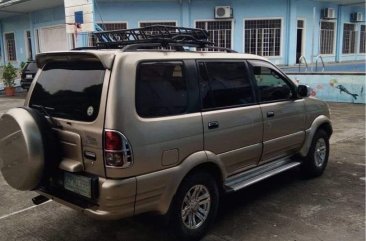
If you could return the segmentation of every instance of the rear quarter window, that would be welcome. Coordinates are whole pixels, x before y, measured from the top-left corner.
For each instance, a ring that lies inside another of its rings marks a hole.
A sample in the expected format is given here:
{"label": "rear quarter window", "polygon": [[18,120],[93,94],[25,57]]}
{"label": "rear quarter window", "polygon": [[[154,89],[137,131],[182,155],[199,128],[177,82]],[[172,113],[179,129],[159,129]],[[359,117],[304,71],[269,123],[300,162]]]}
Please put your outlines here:
{"label": "rear quarter window", "polygon": [[136,110],[139,116],[148,118],[179,115],[187,112],[188,104],[188,96],[187,85],[184,70],[184,66],[182,62],[148,62],[139,64],[137,71],[136,90]]}
{"label": "rear quarter window", "polygon": [[100,62],[94,61],[71,61],[69,62],[52,62],[45,65],[42,70],[36,83],[30,99],[30,107],[37,107],[42,106],[54,117],[58,117],[72,120],[92,122],[98,116],[105,70]]}

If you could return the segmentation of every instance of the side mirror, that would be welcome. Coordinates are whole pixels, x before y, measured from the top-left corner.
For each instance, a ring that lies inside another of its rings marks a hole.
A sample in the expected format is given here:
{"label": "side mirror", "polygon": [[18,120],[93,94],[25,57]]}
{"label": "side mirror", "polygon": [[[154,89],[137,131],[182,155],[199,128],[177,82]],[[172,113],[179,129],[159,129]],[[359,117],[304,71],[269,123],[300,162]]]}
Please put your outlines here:
{"label": "side mirror", "polygon": [[305,85],[299,85],[297,89],[298,96],[301,97],[309,97],[311,93],[311,88],[309,86]]}

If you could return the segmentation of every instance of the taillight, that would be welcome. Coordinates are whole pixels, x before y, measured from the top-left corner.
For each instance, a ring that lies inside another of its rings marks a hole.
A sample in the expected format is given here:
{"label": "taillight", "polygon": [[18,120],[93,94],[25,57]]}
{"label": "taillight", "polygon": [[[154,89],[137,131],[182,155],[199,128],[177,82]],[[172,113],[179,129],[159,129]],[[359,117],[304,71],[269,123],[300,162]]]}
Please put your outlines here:
{"label": "taillight", "polygon": [[111,130],[105,130],[104,135],[104,158],[106,167],[119,168],[127,168],[132,166],[133,162],[132,149],[126,137],[121,133],[117,131]]}

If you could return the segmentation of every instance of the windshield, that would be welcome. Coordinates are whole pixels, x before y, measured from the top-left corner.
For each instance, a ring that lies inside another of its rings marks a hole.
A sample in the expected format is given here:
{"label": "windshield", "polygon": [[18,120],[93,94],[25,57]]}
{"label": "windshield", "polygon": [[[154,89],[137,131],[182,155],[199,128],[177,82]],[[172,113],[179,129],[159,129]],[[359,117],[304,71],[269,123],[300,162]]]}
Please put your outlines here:
{"label": "windshield", "polygon": [[67,119],[82,121],[94,121],[98,115],[105,70],[100,62],[94,61],[71,61],[69,62],[54,62],[46,64],[42,70],[32,93],[30,101],[30,106],[33,107],[41,106],[48,109],[50,115]]}
{"label": "windshield", "polygon": [[30,62],[28,63],[27,63],[24,69],[25,70],[27,71],[36,73],[38,69],[37,64],[34,62]]}

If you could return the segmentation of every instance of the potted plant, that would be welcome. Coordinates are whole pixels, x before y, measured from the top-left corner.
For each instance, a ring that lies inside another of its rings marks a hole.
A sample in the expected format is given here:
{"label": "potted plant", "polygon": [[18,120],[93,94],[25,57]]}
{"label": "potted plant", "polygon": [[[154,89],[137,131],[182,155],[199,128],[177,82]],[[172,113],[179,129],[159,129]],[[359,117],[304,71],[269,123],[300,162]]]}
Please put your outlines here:
{"label": "potted plant", "polygon": [[3,71],[3,81],[5,93],[6,96],[14,96],[15,94],[15,81],[14,81],[17,75],[17,71],[15,67],[10,63],[9,63],[5,65]]}

